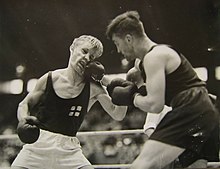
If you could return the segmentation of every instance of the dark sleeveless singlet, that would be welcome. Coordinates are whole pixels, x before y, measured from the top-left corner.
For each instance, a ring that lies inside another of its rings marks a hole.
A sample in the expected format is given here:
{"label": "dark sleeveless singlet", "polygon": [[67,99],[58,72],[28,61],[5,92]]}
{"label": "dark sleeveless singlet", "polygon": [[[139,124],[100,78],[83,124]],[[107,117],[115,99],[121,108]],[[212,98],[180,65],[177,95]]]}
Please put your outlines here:
{"label": "dark sleeveless singlet", "polygon": [[75,136],[81,125],[87,112],[88,105],[90,94],[90,84],[88,81],[85,85],[84,88],[80,94],[76,97],[75,98],[65,99],[58,96],[55,92],[53,87],[52,78],[52,72],[49,72],[47,80],[46,88],[45,92],[41,97],[39,103],[30,109],[31,114],[36,116],[39,120],[41,124],[40,123],[40,128],[49,131],[56,133],[58,133],[69,136]]}
{"label": "dark sleeveless singlet", "polygon": [[[167,105],[171,105],[172,110],[166,114],[156,128],[154,132],[149,139],[159,141],[164,143],[181,147],[186,149],[179,157],[179,161],[183,167],[187,167],[194,162],[199,159],[206,159],[209,161],[219,161],[219,145],[218,114],[208,95],[208,92],[206,88],[206,83],[200,80],[193,69],[191,65],[183,55],[179,54],[181,61],[181,63],[177,69],[173,72],[167,75],[166,76],[166,86],[165,101]],[[142,63],[140,67],[144,79],[147,79],[144,70]],[[153,46],[151,50],[152,50],[158,45]]]}
{"label": "dark sleeveless singlet", "polygon": [[[204,81],[200,80],[193,68],[192,66],[185,57],[181,54],[177,52],[179,55],[181,60],[181,64],[179,66],[175,71],[170,73],[171,74],[166,75],[166,82],[165,97],[165,101],[166,105],[170,106],[170,105],[172,98],[180,92],[188,89],[193,87],[200,86],[206,86],[206,84]],[[143,68],[142,61],[140,65],[140,69],[142,72],[142,76],[143,74],[144,79],[146,79],[146,75],[144,70]],[[153,45],[149,51],[149,52],[153,50],[157,45]],[[167,46],[169,47],[173,49],[171,46]]]}

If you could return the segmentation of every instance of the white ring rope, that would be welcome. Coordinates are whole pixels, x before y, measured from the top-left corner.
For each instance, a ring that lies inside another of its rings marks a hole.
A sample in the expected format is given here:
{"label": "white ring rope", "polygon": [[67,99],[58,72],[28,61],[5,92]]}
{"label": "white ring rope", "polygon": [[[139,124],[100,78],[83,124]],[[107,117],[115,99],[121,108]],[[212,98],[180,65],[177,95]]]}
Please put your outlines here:
{"label": "white ring rope", "polygon": [[[102,164],[98,165],[93,165],[93,167],[97,169],[101,169],[112,168],[112,169],[116,168],[125,169],[129,169],[131,166],[131,164]],[[216,168],[217,166],[219,169],[220,165],[220,162],[208,162],[208,166],[209,168],[212,167]]]}
{"label": "white ring rope", "polygon": [[[116,168],[119,169],[117,168],[124,169],[130,169],[128,168],[132,165],[130,164],[101,164],[99,165],[94,165],[92,166],[96,169],[104,169],[108,168],[108,169],[112,168],[112,169]],[[220,162],[209,162],[208,164],[208,168],[212,167],[217,168],[219,168],[220,166]],[[10,169],[10,167],[1,167],[0,169]]]}
{"label": "white ring rope", "polygon": [[[143,129],[136,129],[132,130],[119,130],[103,131],[93,131],[83,132],[79,132],[78,131],[77,136],[90,136],[105,135],[114,135],[129,134],[143,134]],[[10,135],[0,135],[0,140],[14,139],[18,139],[18,138],[17,134],[12,134]]]}
{"label": "white ring rope", "polygon": [[[143,129],[137,129],[133,130],[120,130],[102,131],[95,131],[83,132],[79,132],[78,131],[77,136],[89,136],[106,135],[113,135],[130,134],[143,134]],[[114,169],[115,168],[119,168],[123,169],[128,168],[132,165],[130,164],[102,164],[98,165],[93,165],[95,168],[99,169],[110,168]],[[0,135],[0,141],[3,140],[18,139],[18,138],[17,134],[12,134],[10,135]],[[208,167],[212,167],[216,168],[217,167],[219,168],[220,166],[220,162],[208,162]],[[0,168],[1,169],[3,169],[4,168]],[[6,169],[5,167],[4,169]]]}
{"label": "white ring rope", "polygon": [[119,169],[117,168],[123,169],[121,168],[126,169],[130,168],[131,164],[101,164],[99,165],[93,165],[94,168],[101,169],[112,168],[116,168]]}

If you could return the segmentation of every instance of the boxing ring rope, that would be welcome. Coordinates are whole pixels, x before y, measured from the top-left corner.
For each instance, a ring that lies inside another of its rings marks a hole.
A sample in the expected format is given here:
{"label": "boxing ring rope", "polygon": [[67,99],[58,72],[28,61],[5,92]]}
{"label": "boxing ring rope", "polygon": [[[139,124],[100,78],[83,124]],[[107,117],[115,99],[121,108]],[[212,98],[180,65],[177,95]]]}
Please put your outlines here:
{"label": "boxing ring rope", "polygon": [[[104,135],[102,136],[107,135],[115,135],[130,134],[143,134],[143,129],[136,129],[132,130],[119,130],[103,131],[95,131],[83,132],[79,132],[78,131],[77,136],[91,136]],[[0,135],[0,140],[14,139],[18,139],[18,138],[17,134],[12,134],[10,135]]]}
{"label": "boxing ring rope", "polygon": [[[136,129],[132,130],[120,130],[102,131],[97,131],[79,132],[78,131],[77,136],[91,136],[110,135],[114,135],[131,134],[144,134],[143,131],[143,129]],[[97,169],[101,169],[110,168],[114,169],[115,168],[127,169],[132,165],[130,164],[101,164],[97,165],[92,165]],[[0,135],[0,141],[3,140],[19,139],[17,135],[18,134],[12,134],[10,135]],[[208,162],[208,168],[212,167],[215,168],[217,167],[220,168],[220,162]],[[0,168],[1,169],[10,169],[8,168]]]}

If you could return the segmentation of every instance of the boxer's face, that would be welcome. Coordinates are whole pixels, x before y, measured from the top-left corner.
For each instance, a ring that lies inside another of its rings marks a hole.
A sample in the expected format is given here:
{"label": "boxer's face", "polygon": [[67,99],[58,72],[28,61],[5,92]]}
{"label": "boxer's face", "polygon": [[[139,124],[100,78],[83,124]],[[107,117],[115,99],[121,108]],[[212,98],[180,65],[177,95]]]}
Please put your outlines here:
{"label": "boxer's face", "polygon": [[83,75],[84,73],[85,68],[88,63],[89,62],[94,60],[100,57],[99,52],[96,47],[92,46],[89,42],[82,42],[84,43],[80,43],[74,47],[71,51],[70,61],[73,68],[78,74]]}
{"label": "boxer's face", "polygon": [[128,61],[133,60],[135,55],[134,56],[134,52],[133,48],[134,49],[132,44],[132,40],[130,35],[127,36],[127,35],[124,37],[120,37],[114,34],[113,33],[112,40],[114,43],[117,49],[117,52],[122,54]]}

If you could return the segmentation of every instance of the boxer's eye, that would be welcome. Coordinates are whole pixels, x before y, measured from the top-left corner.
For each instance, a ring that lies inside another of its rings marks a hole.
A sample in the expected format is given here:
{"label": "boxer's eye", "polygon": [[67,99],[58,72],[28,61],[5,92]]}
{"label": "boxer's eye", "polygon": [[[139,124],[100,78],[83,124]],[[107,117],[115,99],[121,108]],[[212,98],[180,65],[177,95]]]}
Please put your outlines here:
{"label": "boxer's eye", "polygon": [[90,59],[92,62],[95,58],[95,56],[94,55],[90,55]]}
{"label": "boxer's eye", "polygon": [[83,48],[82,51],[83,54],[87,54],[88,52],[88,50]]}

